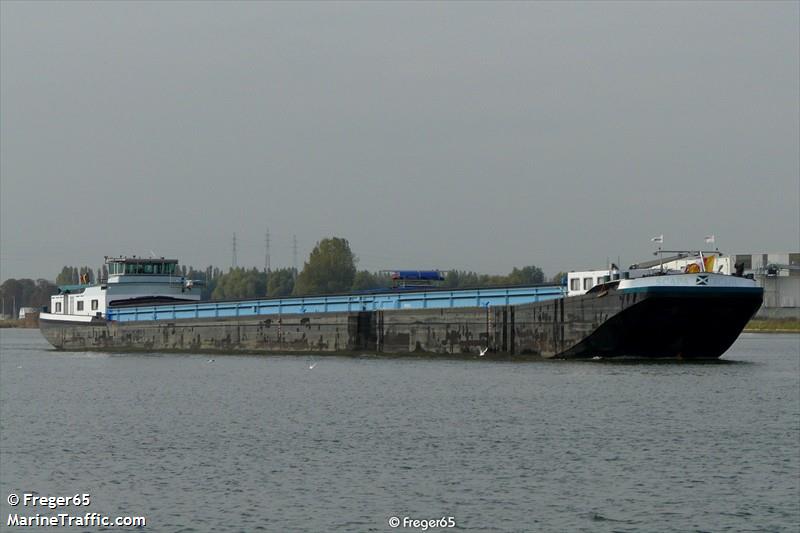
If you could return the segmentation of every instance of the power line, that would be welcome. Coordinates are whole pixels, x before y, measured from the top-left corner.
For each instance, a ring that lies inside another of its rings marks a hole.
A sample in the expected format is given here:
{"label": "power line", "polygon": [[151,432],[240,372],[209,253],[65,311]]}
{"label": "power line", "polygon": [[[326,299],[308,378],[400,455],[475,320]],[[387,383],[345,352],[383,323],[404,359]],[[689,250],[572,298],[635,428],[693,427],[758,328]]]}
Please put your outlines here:
{"label": "power line", "polygon": [[237,247],[236,234],[234,231],[233,235],[232,244],[232,268],[237,268]]}
{"label": "power line", "polygon": [[271,267],[270,262],[270,233],[267,227],[265,238],[265,272],[269,272]]}
{"label": "power line", "polygon": [[292,263],[295,274],[296,275],[298,267],[297,262],[297,240],[296,235],[293,234],[292,241],[292,254],[293,258]]}

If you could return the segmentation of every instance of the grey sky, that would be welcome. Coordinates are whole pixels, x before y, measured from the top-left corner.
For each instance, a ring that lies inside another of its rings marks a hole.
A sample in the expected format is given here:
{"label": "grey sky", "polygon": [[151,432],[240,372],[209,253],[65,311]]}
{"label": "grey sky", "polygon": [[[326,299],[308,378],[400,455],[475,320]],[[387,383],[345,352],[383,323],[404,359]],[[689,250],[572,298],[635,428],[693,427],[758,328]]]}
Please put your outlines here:
{"label": "grey sky", "polygon": [[363,268],[455,268],[500,273],[525,264],[540,264],[546,272],[602,266],[608,256],[629,263],[649,256],[652,236],[664,233],[667,247],[701,247],[704,235],[715,232],[719,247],[730,252],[796,250],[800,244],[800,14],[797,2],[751,3],[349,3],[20,3],[2,2],[0,22],[0,209],[1,277],[54,277],[63,264],[100,266],[103,255],[158,253],[197,266],[231,264],[231,233],[239,237],[239,265],[263,267],[265,228],[272,230],[272,267],[291,264],[291,234],[297,234],[301,263],[317,239],[331,235],[347,237]]}

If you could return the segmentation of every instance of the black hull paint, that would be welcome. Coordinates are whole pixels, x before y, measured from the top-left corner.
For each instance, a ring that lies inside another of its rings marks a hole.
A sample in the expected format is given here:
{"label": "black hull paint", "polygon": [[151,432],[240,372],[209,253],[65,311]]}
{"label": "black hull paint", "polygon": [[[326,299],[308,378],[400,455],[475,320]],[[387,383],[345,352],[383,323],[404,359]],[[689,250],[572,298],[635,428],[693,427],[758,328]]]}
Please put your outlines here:
{"label": "black hull paint", "polygon": [[762,290],[724,291],[705,289],[680,292],[652,291],[624,293],[611,289],[603,292],[530,304],[484,308],[402,310],[343,313],[302,314],[243,318],[127,322],[123,323],[95,321],[91,324],[68,324],[45,320],[39,321],[42,333],[57,349],[115,351],[170,351],[230,353],[362,353],[396,355],[408,354],[475,357],[488,348],[483,358],[566,358],[619,357],[713,359],[720,357],[732,344],[761,305]]}
{"label": "black hull paint", "polygon": [[589,336],[562,354],[563,358],[633,356],[647,358],[718,359],[733,343],[762,304],[762,293],[754,291],[749,295],[724,293],[712,294],[651,294],[607,320]]}

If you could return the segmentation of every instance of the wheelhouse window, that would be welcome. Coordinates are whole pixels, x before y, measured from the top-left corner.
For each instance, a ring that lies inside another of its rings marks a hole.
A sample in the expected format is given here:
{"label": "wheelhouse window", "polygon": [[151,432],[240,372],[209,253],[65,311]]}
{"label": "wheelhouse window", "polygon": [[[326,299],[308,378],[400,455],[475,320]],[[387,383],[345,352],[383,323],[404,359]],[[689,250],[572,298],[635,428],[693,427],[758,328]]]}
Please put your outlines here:
{"label": "wheelhouse window", "polygon": [[83,311],[84,309],[84,303],[82,300],[78,300],[77,303],[77,310],[79,311]]}
{"label": "wheelhouse window", "polygon": [[91,309],[94,310],[98,310],[99,306],[99,303],[97,299],[92,299],[91,302]]}
{"label": "wheelhouse window", "polygon": [[578,278],[574,278],[570,280],[570,290],[576,291],[580,290],[580,279]]}
{"label": "wheelhouse window", "polygon": [[592,277],[588,277],[583,279],[583,290],[587,290],[591,289],[593,285],[592,282]]}
{"label": "wheelhouse window", "polygon": [[174,275],[177,269],[177,264],[158,260],[140,260],[142,261],[118,262],[108,263],[108,269],[109,275]]}

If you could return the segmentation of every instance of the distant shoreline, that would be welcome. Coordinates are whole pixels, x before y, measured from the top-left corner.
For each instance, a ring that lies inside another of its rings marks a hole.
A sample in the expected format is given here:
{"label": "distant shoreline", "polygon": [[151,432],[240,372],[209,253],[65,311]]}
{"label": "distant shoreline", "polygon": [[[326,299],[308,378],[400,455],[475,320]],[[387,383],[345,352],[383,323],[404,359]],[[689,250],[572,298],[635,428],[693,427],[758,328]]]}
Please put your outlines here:
{"label": "distant shoreline", "polygon": [[0,329],[16,328],[25,329],[38,329],[38,320],[12,319],[7,319],[5,320],[0,320]]}
{"label": "distant shoreline", "polygon": [[765,319],[755,318],[750,321],[744,329],[744,332],[753,333],[800,333],[800,320],[791,318],[787,319]]}

